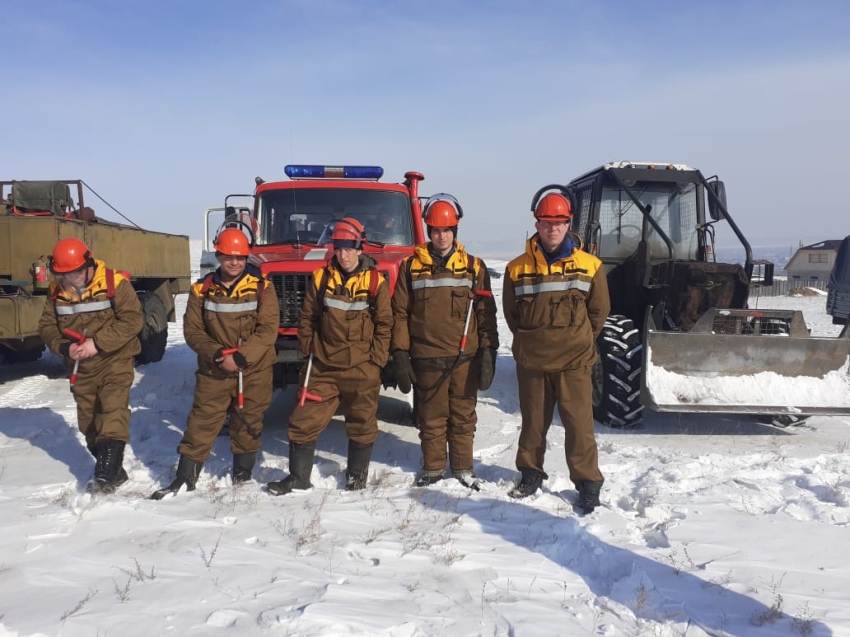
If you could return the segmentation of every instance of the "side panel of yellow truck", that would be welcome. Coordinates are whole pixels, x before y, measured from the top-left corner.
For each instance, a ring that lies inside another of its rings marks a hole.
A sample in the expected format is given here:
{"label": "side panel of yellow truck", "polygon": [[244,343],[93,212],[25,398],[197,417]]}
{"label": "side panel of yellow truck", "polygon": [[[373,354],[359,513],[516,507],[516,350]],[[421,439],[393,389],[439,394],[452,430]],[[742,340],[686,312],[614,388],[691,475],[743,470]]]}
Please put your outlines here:
{"label": "side panel of yellow truck", "polygon": [[7,277],[13,280],[32,280],[32,267],[38,256],[49,255],[58,240],[69,237],[76,237],[85,242],[96,258],[105,261],[110,267],[126,270],[135,277],[173,279],[180,281],[181,292],[187,292],[190,281],[190,271],[188,237],[144,230],[102,221],[92,222],[58,219],[54,217],[16,217],[9,215],[0,215],[0,277]]}
{"label": "side panel of yellow truck", "polygon": [[[174,295],[188,292],[191,284],[191,275],[188,237],[151,231],[101,220],[86,222],[49,216],[17,216],[0,212],[0,329],[0,350],[15,352],[39,347],[38,322],[46,295],[46,284],[36,284],[33,269],[40,257],[50,255],[56,242],[62,238],[75,237],[85,241],[95,258],[105,261],[109,267],[129,272],[146,312],[147,330],[165,330],[158,323],[175,320]],[[165,339],[163,333],[157,340],[163,349]],[[159,360],[156,354],[149,360]],[[161,304],[150,296],[157,296]]]}

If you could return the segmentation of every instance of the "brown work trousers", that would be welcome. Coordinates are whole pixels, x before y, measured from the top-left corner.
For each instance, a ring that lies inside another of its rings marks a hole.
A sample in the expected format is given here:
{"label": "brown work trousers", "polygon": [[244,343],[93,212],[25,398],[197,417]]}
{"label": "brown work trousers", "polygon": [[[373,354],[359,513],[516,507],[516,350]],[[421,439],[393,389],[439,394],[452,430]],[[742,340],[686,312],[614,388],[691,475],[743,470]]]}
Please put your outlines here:
{"label": "brown work trousers", "polygon": [[115,360],[103,365],[93,373],[80,373],[74,386],[73,393],[77,406],[77,417],[79,430],[84,434],[87,446],[93,449],[99,440],[117,440],[128,444],[130,415],[129,404],[129,392],[134,379],[134,358],[130,357]]}
{"label": "brown work trousers", "polygon": [[246,374],[243,379],[244,408],[238,409],[238,377],[216,378],[196,371],[196,384],[192,408],[189,414],[185,433],[177,449],[178,453],[198,463],[203,463],[209,458],[214,443],[224,423],[226,415],[230,415],[230,426],[231,450],[233,454],[255,453],[260,450],[264,415],[270,405],[273,391],[272,380],[272,367]]}
{"label": "brown work trousers", "polygon": [[377,411],[380,388],[380,368],[370,360],[360,365],[346,370],[330,369],[318,362],[314,362],[309,380],[308,393],[320,397],[319,401],[306,400],[303,406],[298,405],[302,390],[299,386],[295,405],[289,419],[288,431],[290,443],[301,444],[315,442],[329,423],[340,406],[345,419],[346,434],[351,441],[364,445],[373,444],[378,437]]}
{"label": "brown work trousers", "polygon": [[459,365],[446,376],[447,370],[430,367],[414,360],[416,384],[419,434],[423,456],[423,470],[444,472],[448,450],[450,469],[454,471],[473,470],[473,442],[477,421],[476,409],[479,380],[479,360],[475,358]]}
{"label": "brown work trousers", "polygon": [[592,388],[591,367],[553,372],[530,370],[517,365],[518,388],[522,422],[521,431],[516,459],[516,465],[519,470],[535,470],[547,477],[543,469],[547,434],[553,418],[553,411],[556,404],[564,428],[566,460],[572,482],[577,486],[583,481],[602,482],[603,478],[598,466],[598,453],[595,436],[592,408]]}

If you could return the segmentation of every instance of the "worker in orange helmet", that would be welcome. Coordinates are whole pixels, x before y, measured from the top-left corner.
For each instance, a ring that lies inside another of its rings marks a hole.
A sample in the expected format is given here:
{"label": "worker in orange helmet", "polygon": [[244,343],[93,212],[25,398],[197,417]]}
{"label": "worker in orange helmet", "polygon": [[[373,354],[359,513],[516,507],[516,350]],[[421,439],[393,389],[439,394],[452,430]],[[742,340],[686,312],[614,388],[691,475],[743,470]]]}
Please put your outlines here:
{"label": "worker in orange helmet", "polygon": [[123,465],[125,447],[129,440],[129,391],[134,379],[134,358],[141,350],[138,335],[144,324],[141,304],[127,274],[108,268],[103,261],[94,259],[86,244],[77,238],[64,238],[55,245],[50,260],[50,266],[53,276],[39,325],[40,336],[50,350],[64,359],[67,366],[76,368],[76,374],[72,374],[72,389],[77,408],[78,427],[85,437],[86,444],[96,461],[94,478],[87,486],[88,492],[111,492],[129,479]]}
{"label": "worker in orange helmet", "polygon": [[579,493],[577,506],[587,514],[600,504],[599,496],[604,479],[599,467],[592,409],[592,367],[597,356],[595,342],[611,309],[606,274],[601,260],[583,250],[580,236],[569,231],[573,216],[568,190],[544,194],[550,187],[539,190],[532,203],[537,232],[526,243],[525,253],[508,263],[503,288],[503,308],[507,324],[513,335],[512,349],[515,360],[522,423],[516,460],[521,479],[508,494],[515,498],[529,497],[538,490],[547,476],[543,467],[547,436],[556,404],[564,429],[566,459],[571,478]]}
{"label": "worker in orange helmet", "polygon": [[251,480],[257,453],[260,449],[264,415],[270,404],[273,391],[272,370],[276,357],[274,346],[278,331],[279,309],[274,287],[253,264],[248,263],[250,246],[245,234],[237,228],[226,227],[216,236],[215,247],[219,268],[194,284],[190,293],[184,318],[184,337],[189,347],[197,353],[198,365],[193,405],[188,417],[186,430],[177,448],[179,455],[176,477],[168,486],[155,492],[151,497],[158,500],[185,487],[188,492],[194,490],[203,464],[209,457],[215,440],[227,416],[230,420],[229,432],[233,457],[232,478],[234,485]]}
{"label": "worker in orange helmet", "polygon": [[457,240],[457,232],[463,209],[451,195],[439,194],[428,200],[422,212],[430,241],[415,247],[414,254],[403,261],[392,301],[394,320],[392,349],[396,380],[402,393],[415,392],[416,415],[423,458],[423,469],[415,481],[416,486],[428,486],[442,480],[445,474],[447,457],[452,476],[467,487],[478,490],[478,480],[473,469],[473,439],[477,421],[477,391],[489,389],[494,376],[498,345],[496,309],[487,268],[482,260],[469,254]]}
{"label": "worker in orange helmet", "polygon": [[[349,439],[345,484],[345,490],[361,490],[366,487],[373,447],[378,435],[377,410],[381,381],[381,371],[388,359],[392,322],[389,287],[386,278],[376,270],[377,262],[363,251],[366,231],[356,218],[347,217],[336,221],[331,236],[333,255],[328,264],[314,271],[306,292],[299,318],[298,340],[300,353],[305,359],[312,356],[312,363],[303,369],[300,385],[306,385],[307,400],[297,400],[289,419],[289,474],[281,480],[268,483],[268,492],[273,495],[284,495],[296,490],[310,489],[317,440],[340,406],[345,420],[345,431]],[[308,367],[311,371],[308,380],[305,373]]]}

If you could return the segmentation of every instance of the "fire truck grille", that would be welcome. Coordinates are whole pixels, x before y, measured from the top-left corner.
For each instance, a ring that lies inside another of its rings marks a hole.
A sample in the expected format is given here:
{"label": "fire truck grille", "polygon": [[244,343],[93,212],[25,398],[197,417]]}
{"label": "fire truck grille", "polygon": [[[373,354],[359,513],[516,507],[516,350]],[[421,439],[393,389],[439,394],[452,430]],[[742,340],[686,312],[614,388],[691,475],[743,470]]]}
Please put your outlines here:
{"label": "fire truck grille", "polygon": [[271,274],[269,278],[274,286],[278,299],[280,316],[279,327],[297,327],[299,314],[310,279],[310,274]]}

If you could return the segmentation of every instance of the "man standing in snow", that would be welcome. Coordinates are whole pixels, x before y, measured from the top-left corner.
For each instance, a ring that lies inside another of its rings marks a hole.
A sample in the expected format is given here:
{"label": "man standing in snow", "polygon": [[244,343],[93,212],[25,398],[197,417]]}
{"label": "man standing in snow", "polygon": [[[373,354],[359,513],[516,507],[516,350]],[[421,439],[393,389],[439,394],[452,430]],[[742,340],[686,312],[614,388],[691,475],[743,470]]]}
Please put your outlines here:
{"label": "man standing in snow", "polygon": [[333,256],[329,264],[314,271],[299,316],[298,342],[301,355],[311,361],[302,373],[311,369],[307,384],[289,419],[289,475],[282,480],[268,483],[268,492],[274,496],[309,488],[317,440],[342,404],[346,433],[349,439],[345,490],[360,490],[366,487],[373,446],[378,435],[377,412],[381,370],[388,360],[392,321],[388,283],[376,268],[377,262],[361,250],[366,237],[362,224],[355,218],[344,218],[336,222],[332,232]]}
{"label": "man standing in snow", "polygon": [[63,357],[75,370],[72,374],[72,389],[77,408],[78,427],[85,437],[88,449],[96,459],[94,479],[87,487],[90,492],[111,492],[129,479],[122,463],[124,450],[129,440],[129,393],[134,377],[134,358],[141,350],[138,335],[144,324],[141,305],[128,277],[123,273],[107,268],[103,262],[93,258],[85,243],[75,238],[64,238],[57,243],[51,256],[50,267],[54,276],[39,324],[40,337],[53,353]]}
{"label": "man standing in snow", "polygon": [[601,261],[583,250],[580,236],[569,231],[573,210],[567,197],[559,192],[550,192],[538,200],[541,190],[533,204],[537,233],[527,241],[525,253],[511,261],[507,266],[503,292],[503,305],[506,321],[514,336],[512,349],[517,368],[518,389],[522,421],[516,461],[522,479],[508,494],[521,499],[535,493],[547,476],[543,468],[547,434],[556,403],[565,433],[565,451],[571,479],[579,491],[578,506],[588,513],[600,504],[599,497],[604,479],[599,469],[592,408],[592,367],[596,357],[595,340],[603,328],[610,306],[606,274]]}
{"label": "man standing in snow", "polygon": [[453,477],[468,487],[478,489],[477,479],[473,471],[473,438],[477,421],[477,391],[488,389],[494,377],[498,339],[495,302],[491,290],[489,274],[483,261],[467,253],[457,239],[457,227],[463,211],[455,199],[447,195],[435,195],[424,205],[423,216],[431,242],[416,246],[414,253],[402,263],[393,299],[393,357],[398,386],[405,393],[415,390],[423,461],[423,470],[415,486],[427,486],[443,479],[447,456]]}
{"label": "man standing in snow", "polygon": [[229,431],[233,456],[233,482],[237,484],[251,480],[256,454],[260,449],[264,415],[272,399],[272,366],[276,359],[274,345],[278,331],[279,308],[274,287],[254,265],[249,265],[250,245],[244,233],[237,228],[225,228],[219,232],[215,242],[216,257],[220,265],[218,269],[193,285],[187,304],[184,319],[184,335],[186,342],[198,357],[193,407],[189,414],[186,430],[177,450],[180,455],[175,479],[168,487],[156,491],[151,497],[158,500],[185,487],[187,491],[194,490],[203,463],[209,458],[213,445],[227,414],[231,417]]}

